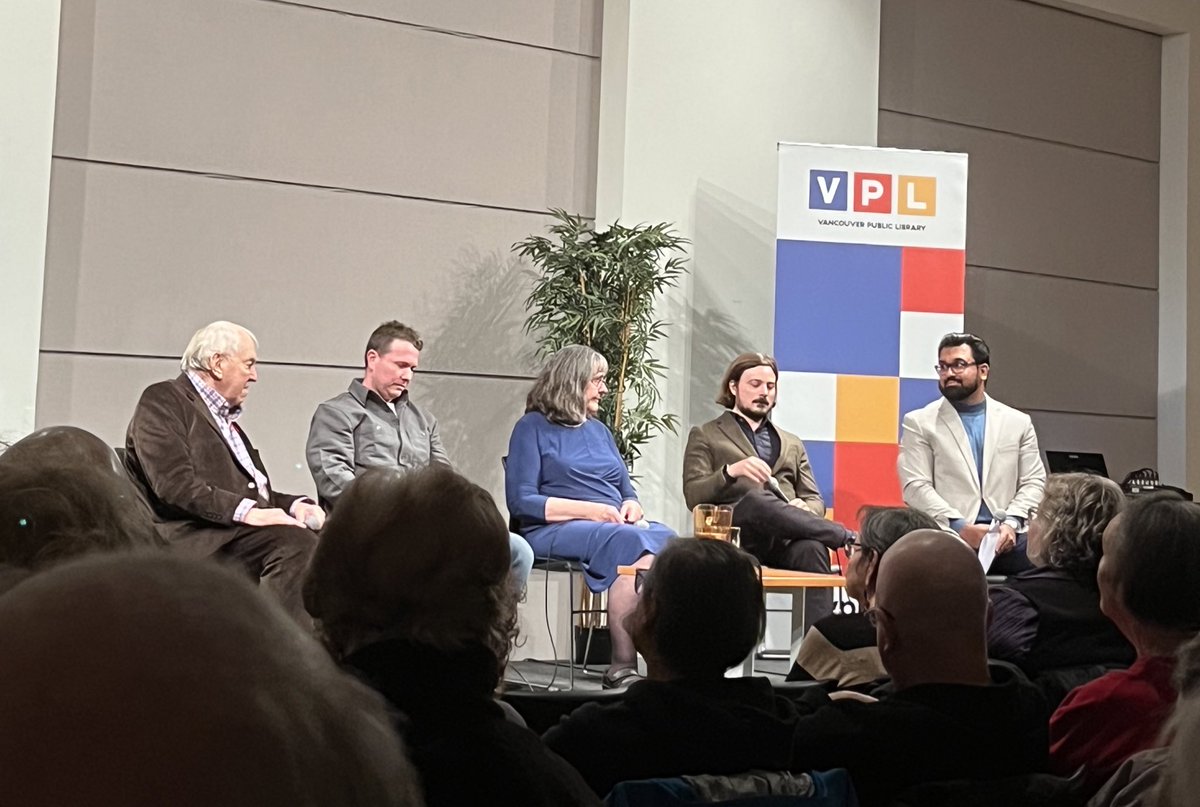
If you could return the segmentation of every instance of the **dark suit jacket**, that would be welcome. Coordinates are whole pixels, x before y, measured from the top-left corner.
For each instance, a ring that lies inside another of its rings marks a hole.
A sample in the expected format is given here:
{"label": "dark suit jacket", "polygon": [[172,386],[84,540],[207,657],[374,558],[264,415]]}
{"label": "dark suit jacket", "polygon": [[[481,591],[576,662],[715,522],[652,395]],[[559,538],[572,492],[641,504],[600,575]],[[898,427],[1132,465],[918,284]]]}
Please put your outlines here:
{"label": "dark suit jacket", "polygon": [[[185,542],[198,554],[212,554],[233,536],[235,510],[244,498],[257,499],[260,506],[289,509],[298,496],[276,493],[272,486],[269,498],[260,495],[252,475],[243,469],[222,436],[209,409],[184,373],[175,379],[154,384],[143,391],[126,434],[126,464],[132,478],[142,490],[154,514],[161,536],[170,543]],[[265,477],[266,472],[259,455],[244,432],[235,424],[255,465]]]}
{"label": "dark suit jacket", "polygon": [[[716,419],[691,430],[686,447],[683,471],[683,487],[687,507],[692,508],[701,503],[723,504],[736,502],[758,485],[744,478],[728,482],[723,473],[724,466],[758,455],[729,410]],[[780,455],[772,470],[783,493],[790,499],[801,498],[811,512],[818,516],[824,516],[825,508],[815,481],[803,442],[793,434],[777,428],[781,443]]]}

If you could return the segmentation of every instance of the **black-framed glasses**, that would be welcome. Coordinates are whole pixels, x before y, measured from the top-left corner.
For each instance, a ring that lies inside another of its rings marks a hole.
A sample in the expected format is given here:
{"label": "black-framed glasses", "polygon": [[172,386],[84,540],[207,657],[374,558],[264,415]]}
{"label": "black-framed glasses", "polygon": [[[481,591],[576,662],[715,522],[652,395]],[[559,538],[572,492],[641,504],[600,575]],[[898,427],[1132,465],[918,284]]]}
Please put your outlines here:
{"label": "black-framed glasses", "polygon": [[853,557],[856,553],[860,552],[865,548],[859,539],[855,538],[848,541],[844,546],[848,559]]}
{"label": "black-framed glasses", "polygon": [[939,362],[933,366],[938,375],[952,374],[957,375],[962,373],[971,366],[977,366],[978,363],[973,361],[969,362],[960,359],[950,363]]}
{"label": "black-framed glasses", "polygon": [[1039,506],[1035,506],[1029,507],[1026,522],[1030,522],[1037,518],[1039,511]]}
{"label": "black-framed glasses", "polygon": [[864,615],[872,627],[878,627],[881,614],[886,616],[890,620],[892,619],[892,615],[884,609],[877,606],[864,611]]}

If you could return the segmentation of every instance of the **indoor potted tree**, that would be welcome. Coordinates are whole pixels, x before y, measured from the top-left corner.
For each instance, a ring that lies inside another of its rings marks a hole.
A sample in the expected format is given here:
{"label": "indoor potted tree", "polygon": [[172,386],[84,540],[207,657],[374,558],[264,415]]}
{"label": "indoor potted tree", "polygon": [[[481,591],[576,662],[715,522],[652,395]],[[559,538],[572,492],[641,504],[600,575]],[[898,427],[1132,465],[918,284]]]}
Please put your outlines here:
{"label": "indoor potted tree", "polygon": [[659,414],[655,410],[662,397],[657,384],[664,374],[663,364],[653,357],[653,344],[665,334],[665,323],[654,317],[654,304],[664,290],[674,286],[685,269],[684,246],[689,243],[664,224],[626,226],[616,223],[599,233],[588,220],[559,209],[549,211],[557,221],[548,228],[551,237],[533,235],[513,245],[515,253],[530,260],[540,273],[524,305],[529,313],[524,329],[534,337],[543,356],[570,344],[586,344],[606,357],[609,367],[606,383],[610,392],[602,401],[598,417],[608,426],[627,465],[632,468],[644,444],[664,430],[677,431],[678,417],[674,414]]}

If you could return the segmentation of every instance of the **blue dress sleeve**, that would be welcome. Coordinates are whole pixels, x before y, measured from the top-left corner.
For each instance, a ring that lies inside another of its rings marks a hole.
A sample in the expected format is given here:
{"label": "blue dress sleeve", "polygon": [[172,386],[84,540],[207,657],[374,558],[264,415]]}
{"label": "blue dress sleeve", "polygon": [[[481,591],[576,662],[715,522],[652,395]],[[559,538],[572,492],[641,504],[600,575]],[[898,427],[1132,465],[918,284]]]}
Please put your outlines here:
{"label": "blue dress sleeve", "polygon": [[540,494],[539,481],[541,473],[541,459],[536,422],[532,419],[523,417],[516,423],[510,438],[505,470],[505,482],[506,502],[511,516],[524,525],[546,523],[545,514],[547,496]]}
{"label": "blue dress sleeve", "polygon": [[614,456],[619,467],[621,476],[619,486],[622,502],[631,500],[638,501],[638,495],[632,485],[627,466],[616,445],[615,438],[607,427],[601,424],[608,435]]}

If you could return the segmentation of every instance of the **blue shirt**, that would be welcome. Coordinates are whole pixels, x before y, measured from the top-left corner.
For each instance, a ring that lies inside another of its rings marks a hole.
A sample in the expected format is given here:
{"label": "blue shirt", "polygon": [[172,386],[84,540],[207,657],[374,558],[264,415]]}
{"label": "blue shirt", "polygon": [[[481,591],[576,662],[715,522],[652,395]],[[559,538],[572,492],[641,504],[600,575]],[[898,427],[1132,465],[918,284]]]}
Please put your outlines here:
{"label": "blue shirt", "polygon": [[[986,400],[974,405],[970,405],[951,402],[958,413],[968,439],[974,457],[981,490],[983,485],[984,444],[986,425]],[[993,516],[985,501],[981,501],[981,507],[975,523],[992,523]],[[961,519],[955,519],[951,521],[951,529],[960,529],[966,522]]]}

